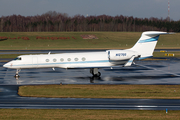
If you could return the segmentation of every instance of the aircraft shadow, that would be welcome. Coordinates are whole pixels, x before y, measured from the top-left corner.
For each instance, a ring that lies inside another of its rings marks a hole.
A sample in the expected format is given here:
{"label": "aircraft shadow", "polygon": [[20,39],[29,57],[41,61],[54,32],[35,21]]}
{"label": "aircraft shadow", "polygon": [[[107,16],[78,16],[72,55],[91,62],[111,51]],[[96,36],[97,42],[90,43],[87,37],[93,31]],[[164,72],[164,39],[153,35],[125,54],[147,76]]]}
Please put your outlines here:
{"label": "aircraft shadow", "polygon": [[167,66],[159,65],[146,65],[147,67],[158,68],[162,68]]}

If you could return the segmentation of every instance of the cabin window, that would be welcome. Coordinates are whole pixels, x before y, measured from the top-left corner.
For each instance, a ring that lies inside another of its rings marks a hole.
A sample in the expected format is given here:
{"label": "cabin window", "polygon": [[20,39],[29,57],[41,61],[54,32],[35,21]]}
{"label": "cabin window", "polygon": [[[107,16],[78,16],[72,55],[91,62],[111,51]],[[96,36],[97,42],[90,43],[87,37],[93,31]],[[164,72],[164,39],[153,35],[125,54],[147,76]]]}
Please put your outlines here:
{"label": "cabin window", "polygon": [[62,62],[65,60],[62,58],[59,60]]}
{"label": "cabin window", "polygon": [[66,59],[69,61],[71,61],[71,58]]}
{"label": "cabin window", "polygon": [[46,62],[49,62],[49,59],[46,59]]}
{"label": "cabin window", "polygon": [[78,61],[78,58],[73,59],[76,61]]}
{"label": "cabin window", "polygon": [[56,62],[58,60],[54,59],[53,58],[53,62]]}
{"label": "cabin window", "polygon": [[21,60],[21,57],[18,57],[13,60]]}
{"label": "cabin window", "polygon": [[83,56],[82,61],[85,61],[87,59],[84,57]]}

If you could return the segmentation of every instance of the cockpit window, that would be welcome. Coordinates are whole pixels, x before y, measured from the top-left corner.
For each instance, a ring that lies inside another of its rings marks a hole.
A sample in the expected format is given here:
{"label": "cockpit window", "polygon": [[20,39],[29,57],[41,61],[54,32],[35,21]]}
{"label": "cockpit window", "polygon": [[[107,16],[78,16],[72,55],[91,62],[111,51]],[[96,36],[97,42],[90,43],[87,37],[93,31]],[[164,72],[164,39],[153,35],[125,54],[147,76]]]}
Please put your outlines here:
{"label": "cockpit window", "polygon": [[21,57],[18,57],[13,60],[21,60]]}

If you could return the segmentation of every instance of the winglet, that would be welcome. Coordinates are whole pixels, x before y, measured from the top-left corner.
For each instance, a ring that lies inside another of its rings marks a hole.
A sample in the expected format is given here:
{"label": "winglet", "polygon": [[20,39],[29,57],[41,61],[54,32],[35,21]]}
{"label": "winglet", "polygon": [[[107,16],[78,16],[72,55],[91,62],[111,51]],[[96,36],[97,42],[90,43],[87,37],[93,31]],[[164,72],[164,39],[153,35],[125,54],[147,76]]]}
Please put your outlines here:
{"label": "winglet", "polygon": [[133,55],[129,60],[126,64],[125,62],[125,65],[123,67],[131,66],[134,60],[135,56]]}

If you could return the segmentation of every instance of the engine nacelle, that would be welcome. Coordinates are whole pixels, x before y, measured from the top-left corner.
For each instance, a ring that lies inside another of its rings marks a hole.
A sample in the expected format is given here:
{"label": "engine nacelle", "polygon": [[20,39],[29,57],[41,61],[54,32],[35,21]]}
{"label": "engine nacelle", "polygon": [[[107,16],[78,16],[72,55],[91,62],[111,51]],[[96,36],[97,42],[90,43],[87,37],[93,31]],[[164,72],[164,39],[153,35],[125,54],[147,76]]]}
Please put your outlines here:
{"label": "engine nacelle", "polygon": [[106,53],[107,51],[109,60],[125,60],[129,59],[134,55],[136,57],[138,57],[138,53],[134,51],[128,50],[107,50]]}

